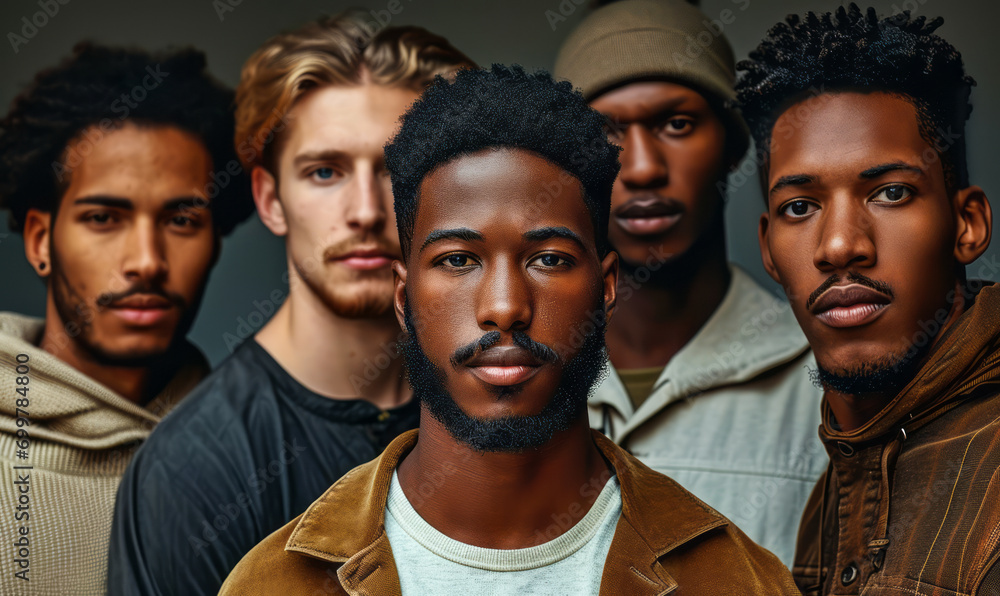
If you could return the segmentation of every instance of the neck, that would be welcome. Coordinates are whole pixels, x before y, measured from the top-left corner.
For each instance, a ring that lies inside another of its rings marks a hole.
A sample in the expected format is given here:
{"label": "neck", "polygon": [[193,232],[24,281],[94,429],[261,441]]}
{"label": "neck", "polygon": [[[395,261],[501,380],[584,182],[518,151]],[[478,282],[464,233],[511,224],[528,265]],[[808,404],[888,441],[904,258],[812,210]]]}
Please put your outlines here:
{"label": "neck", "polygon": [[[71,336],[67,331],[67,326],[63,324],[51,298],[47,302],[45,326],[39,347],[89,377],[130,401],[143,406],[166,386],[169,376],[164,369],[155,369],[151,367],[127,366],[117,366],[97,359],[92,353],[81,346],[75,335]],[[166,354],[160,361],[167,362],[173,360]]]}
{"label": "neck", "polygon": [[[900,394],[896,391],[855,394],[844,393],[829,387],[824,387],[824,397],[829,404],[833,415],[843,431],[851,432],[870,422],[892,401]],[[956,298],[952,304],[947,318],[926,349],[912,368],[914,376],[928,362],[934,350],[948,331],[965,311],[967,303],[962,282],[956,282],[955,294]]]}
{"label": "neck", "polygon": [[641,283],[627,272],[619,279],[619,306],[608,328],[607,341],[611,362],[616,368],[625,369],[664,366],[695,336],[715,311],[725,296],[731,280],[724,239],[713,236],[713,241],[696,243],[685,254],[666,264],[645,283]]}
{"label": "neck", "polygon": [[519,453],[481,453],[458,441],[422,407],[419,437],[415,446],[399,465],[398,476],[404,493],[417,512],[432,526],[454,540],[485,548],[510,549],[531,547],[548,541],[566,532],[587,514],[611,474],[591,435],[586,418],[583,414],[572,427],[555,435],[549,442],[540,448]]}
{"label": "neck", "polygon": [[396,344],[402,337],[399,326],[391,311],[382,316],[362,319],[348,319],[331,312],[304,283],[293,283],[287,299],[267,324],[254,337],[290,375],[313,392],[336,399],[364,399],[383,409],[391,409],[408,401],[412,395],[404,376],[402,360]]}

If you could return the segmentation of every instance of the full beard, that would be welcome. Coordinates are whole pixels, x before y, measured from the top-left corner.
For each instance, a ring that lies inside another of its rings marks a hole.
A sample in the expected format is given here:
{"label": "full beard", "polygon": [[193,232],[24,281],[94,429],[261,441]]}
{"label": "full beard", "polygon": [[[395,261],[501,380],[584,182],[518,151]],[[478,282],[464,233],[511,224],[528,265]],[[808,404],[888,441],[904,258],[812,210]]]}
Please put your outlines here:
{"label": "full beard", "polygon": [[578,353],[564,365],[559,385],[551,399],[538,414],[526,416],[505,416],[494,419],[481,419],[470,416],[462,409],[445,387],[443,371],[430,362],[420,345],[407,301],[404,311],[407,336],[402,346],[409,379],[415,397],[428,407],[430,414],[443,425],[454,438],[480,452],[521,452],[539,447],[545,444],[558,432],[568,429],[582,416],[591,393],[598,383],[607,373],[605,338],[606,324],[602,316],[589,334],[585,334]]}

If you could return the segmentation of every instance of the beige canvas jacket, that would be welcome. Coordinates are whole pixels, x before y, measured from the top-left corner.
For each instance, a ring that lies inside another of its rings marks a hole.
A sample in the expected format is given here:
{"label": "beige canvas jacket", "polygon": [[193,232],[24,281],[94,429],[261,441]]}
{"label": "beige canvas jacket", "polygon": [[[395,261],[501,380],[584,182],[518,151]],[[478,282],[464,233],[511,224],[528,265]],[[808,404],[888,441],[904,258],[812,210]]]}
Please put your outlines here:
{"label": "beige canvas jacket", "polygon": [[[161,394],[143,409],[37,347],[43,331],[43,321],[9,313],[0,313],[0,516],[0,542],[5,546],[0,561],[0,594],[30,594],[34,596],[96,595],[105,593],[108,547],[116,490],[134,451],[169,410],[208,373],[208,364],[195,347],[187,345],[179,371]],[[18,430],[27,430],[29,442],[26,449],[19,443]],[[27,374],[18,374],[17,365],[22,363],[28,367]],[[30,421],[18,426],[18,417]]]}
{"label": "beige canvas jacket", "polygon": [[811,382],[808,369],[816,368],[814,358],[787,302],[774,297],[737,266],[731,266],[731,284],[723,301],[700,331],[665,367],[648,399],[635,411],[619,376],[613,371],[590,399],[590,423],[654,470],[666,474],[739,526],[749,537],[777,555],[789,567],[792,561],[799,520],[813,486],[826,467],[827,455],[818,437],[822,391]]}

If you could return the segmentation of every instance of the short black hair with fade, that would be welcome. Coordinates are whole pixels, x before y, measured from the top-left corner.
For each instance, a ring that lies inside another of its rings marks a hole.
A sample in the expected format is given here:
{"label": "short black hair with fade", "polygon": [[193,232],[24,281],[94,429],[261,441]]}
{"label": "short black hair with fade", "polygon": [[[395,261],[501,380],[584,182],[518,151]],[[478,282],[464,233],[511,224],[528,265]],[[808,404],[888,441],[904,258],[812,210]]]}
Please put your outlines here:
{"label": "short black hair with fade", "polygon": [[415,223],[421,183],[432,170],[455,158],[491,148],[517,148],[532,152],[557,165],[582,184],[584,200],[594,226],[598,253],[603,257],[610,249],[607,238],[612,186],[620,168],[618,160],[619,148],[608,141],[604,117],[590,107],[569,82],[557,82],[545,71],[527,73],[521,66],[495,65],[490,69],[460,70],[451,82],[439,76],[402,117],[400,130],[385,148],[385,162],[391,176],[397,224],[404,258],[408,258]]}
{"label": "short black hair with fade", "polygon": [[873,7],[863,11],[854,3],[847,8],[839,7],[835,13],[791,15],[770,29],[758,48],[750,52],[749,59],[738,62],[737,69],[744,72],[736,86],[739,103],[757,145],[757,151],[767,160],[774,122],[786,108],[812,95],[836,91],[885,92],[900,96],[916,106],[920,134],[937,152],[941,160],[949,193],[968,186],[965,137],[965,124],[973,110],[969,100],[974,80],[965,73],[961,55],[952,45],[933,33],[943,22],[941,16],[929,21],[923,16],[912,18],[908,10],[880,19]]}
{"label": "short black hair with fade", "polygon": [[72,161],[65,150],[72,141],[87,138],[83,133],[92,127],[102,135],[129,123],[140,126],[169,126],[191,133],[203,143],[212,159],[213,176],[205,191],[209,199],[215,227],[223,236],[254,211],[248,176],[242,172],[234,147],[234,92],[207,73],[205,54],[192,48],[151,54],[137,49],[104,46],[85,42],[76,45],[71,56],[55,67],[41,71],[13,103],[9,112],[0,122],[0,207],[10,212],[9,223],[12,230],[22,232],[27,211],[32,208],[54,213],[72,175]]}

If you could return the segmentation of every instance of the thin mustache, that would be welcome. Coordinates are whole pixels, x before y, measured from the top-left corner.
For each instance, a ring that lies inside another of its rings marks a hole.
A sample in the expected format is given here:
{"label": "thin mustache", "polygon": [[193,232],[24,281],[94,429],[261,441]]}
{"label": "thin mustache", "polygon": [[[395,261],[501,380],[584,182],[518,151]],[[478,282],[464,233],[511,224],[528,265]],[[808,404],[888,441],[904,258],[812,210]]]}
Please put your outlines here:
{"label": "thin mustache", "polygon": [[[851,282],[868,287],[886,295],[891,299],[894,298],[894,294],[890,286],[883,282],[875,280],[856,272],[847,272],[846,279]],[[814,291],[810,295],[807,300],[806,309],[809,310],[820,296],[831,287],[837,283],[843,278],[837,274],[833,274],[828,278]]]}
{"label": "thin mustache", "polygon": [[182,308],[185,307],[185,301],[180,295],[168,293],[160,287],[156,287],[147,285],[136,285],[118,293],[114,293],[110,292],[99,295],[97,299],[97,303],[101,308],[106,308],[112,304],[130,296],[137,294],[146,294],[159,296],[169,301],[174,305]]}
{"label": "thin mustache", "polygon": [[[452,356],[450,360],[453,366],[459,366],[471,359],[478,352],[488,349],[500,341],[501,335],[499,331],[490,331],[481,338],[457,349]],[[558,359],[558,355],[553,349],[530,338],[526,333],[519,331],[513,331],[512,336],[514,344],[529,351],[536,358],[544,362],[553,362]]]}

